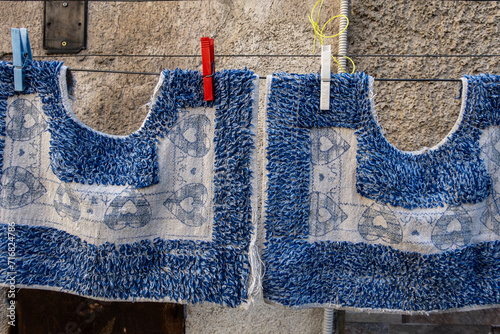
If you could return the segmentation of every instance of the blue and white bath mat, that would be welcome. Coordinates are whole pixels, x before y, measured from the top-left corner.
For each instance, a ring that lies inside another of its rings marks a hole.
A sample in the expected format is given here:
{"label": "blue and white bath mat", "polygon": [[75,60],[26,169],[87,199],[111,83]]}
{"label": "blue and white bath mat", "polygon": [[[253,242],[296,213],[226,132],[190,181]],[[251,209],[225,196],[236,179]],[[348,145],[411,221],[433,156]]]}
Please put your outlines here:
{"label": "blue and white bath mat", "polygon": [[[108,300],[170,301],[187,303],[210,302],[237,307],[249,299],[248,287],[252,277],[250,251],[254,247],[255,195],[253,127],[256,123],[257,79],[251,71],[231,70],[215,73],[215,100],[213,104],[204,102],[201,73],[187,70],[163,71],[151,102],[149,114],[139,130],[127,136],[108,135],[89,128],[77,119],[71,108],[72,79],[66,67],[57,62],[34,62],[26,68],[28,87],[22,94],[13,92],[13,66],[3,61],[0,65],[0,136],[3,162],[0,186],[0,204],[2,236],[0,243],[0,281],[8,285],[13,276],[16,286],[55,290]],[[8,256],[15,254],[16,261],[11,269]],[[12,233],[14,241],[7,239]]]}
{"label": "blue and white bath mat", "polygon": [[263,283],[264,297],[269,301],[297,307],[314,306],[399,312],[429,312],[456,309],[474,309],[500,305],[500,77],[491,75],[468,76],[463,78],[463,98],[460,116],[450,133],[436,146],[416,152],[403,152],[391,145],[385,138],[377,121],[373,98],[373,78],[361,73],[332,75],[330,111],[321,111],[319,107],[320,75],[299,75],[279,73],[268,78],[268,104],[266,125],[267,161],[267,182],[265,219],[267,244],[263,256],[265,271]]}

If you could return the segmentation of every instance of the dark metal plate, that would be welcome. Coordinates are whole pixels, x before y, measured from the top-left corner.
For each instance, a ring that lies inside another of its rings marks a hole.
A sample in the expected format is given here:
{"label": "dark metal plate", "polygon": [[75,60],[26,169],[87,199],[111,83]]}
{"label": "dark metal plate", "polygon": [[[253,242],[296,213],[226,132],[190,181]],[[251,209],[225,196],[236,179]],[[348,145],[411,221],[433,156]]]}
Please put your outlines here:
{"label": "dark metal plate", "polygon": [[76,1],[72,0],[68,1],[58,1],[44,0],[44,37],[43,46],[47,51],[48,54],[65,53],[76,53],[86,48],[87,36],[87,1]]}

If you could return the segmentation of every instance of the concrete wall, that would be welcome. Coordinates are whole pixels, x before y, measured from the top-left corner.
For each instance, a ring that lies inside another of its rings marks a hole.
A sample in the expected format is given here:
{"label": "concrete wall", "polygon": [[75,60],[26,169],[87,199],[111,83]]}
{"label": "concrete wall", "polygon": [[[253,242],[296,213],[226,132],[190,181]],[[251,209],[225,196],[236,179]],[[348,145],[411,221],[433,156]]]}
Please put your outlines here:
{"label": "concrete wall", "polygon": [[[123,54],[200,54],[200,36],[214,36],[216,54],[283,54],[312,55],[312,29],[306,17],[317,0],[206,0],[201,1],[127,3],[89,2],[88,48],[77,57],[52,56],[75,69],[81,68],[157,72],[164,68],[182,67],[201,70],[201,58],[133,58],[119,56]],[[349,34],[349,53],[358,55],[383,54],[499,54],[500,4],[496,2],[442,1],[414,1],[352,0]],[[461,103],[452,97],[458,96],[460,83],[377,82],[375,86],[377,108],[381,124],[387,132],[387,139],[400,149],[411,150],[433,146],[445,136],[455,122]],[[146,109],[141,107],[148,102],[157,80],[156,76],[74,72],[77,82],[77,116],[91,127],[113,134],[127,134],[138,128],[146,114]],[[285,307],[265,305],[260,297],[249,310],[233,310],[211,305],[187,306],[186,333],[319,333],[321,327],[322,309],[293,310]],[[357,70],[366,72],[376,78],[459,78],[462,74],[499,73],[500,58],[406,58],[354,57]],[[490,324],[500,322],[498,309],[492,313],[479,312],[464,323],[462,314],[446,322],[435,320],[434,325],[403,325],[403,323],[425,322],[397,316],[347,314],[349,333],[488,333]],[[29,29],[34,54],[42,57],[43,2],[0,2],[0,59],[10,59],[10,27],[25,27]],[[262,76],[277,71],[307,73],[319,71],[319,58],[281,57],[217,57],[217,69],[247,67]],[[321,22],[338,13],[338,0],[326,1]],[[261,79],[260,113],[264,112],[264,83]],[[117,56],[91,57],[84,54],[111,54]],[[338,27],[334,22],[327,33],[337,32]],[[259,156],[263,157],[264,149],[259,141]],[[329,40],[335,53],[337,43]]]}

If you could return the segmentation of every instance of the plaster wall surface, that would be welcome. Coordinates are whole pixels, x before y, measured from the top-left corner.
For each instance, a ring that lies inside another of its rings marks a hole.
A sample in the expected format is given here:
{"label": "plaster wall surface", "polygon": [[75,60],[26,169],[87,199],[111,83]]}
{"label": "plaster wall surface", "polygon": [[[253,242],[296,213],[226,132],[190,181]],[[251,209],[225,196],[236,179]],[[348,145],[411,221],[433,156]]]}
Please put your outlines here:
{"label": "plaster wall surface", "polygon": [[[216,69],[247,68],[262,76],[278,71],[301,73],[319,72],[320,60],[316,57],[226,57],[222,55],[312,55],[313,33],[307,17],[316,0],[207,0],[200,1],[132,2],[88,2],[88,47],[75,58],[57,54],[47,57],[42,47],[43,35],[43,2],[0,2],[0,60],[11,60],[10,27],[28,27],[34,55],[49,59],[63,60],[70,68],[152,72],[179,67],[201,70],[201,57],[127,57],[123,55],[200,55],[200,36],[215,37]],[[387,55],[440,55],[499,54],[500,2],[440,1],[415,1],[351,0],[348,53],[362,56],[353,57],[357,69],[378,78],[459,78],[462,74],[500,73],[500,57],[365,57],[372,54]],[[414,150],[435,145],[446,135],[456,121],[460,107],[459,92],[460,84],[455,82],[375,82],[377,111],[388,140],[402,150]],[[146,115],[146,107],[157,81],[158,76],[102,73],[74,72],[77,83],[74,111],[84,123],[98,130],[113,134],[128,134],[138,128]],[[317,333],[321,331],[322,309],[297,310],[274,305],[265,305],[260,295],[248,310],[230,309],[209,305],[187,306],[186,333]],[[326,1],[322,11],[320,23],[338,14],[339,0]],[[265,80],[260,80],[259,115],[265,114]],[[260,165],[259,176],[263,173],[264,146],[258,141],[258,153]],[[326,31],[328,35],[339,31],[336,20]],[[337,49],[337,39],[326,41],[332,44],[333,54]],[[388,326],[374,326],[388,333]],[[258,138],[262,138],[262,122],[260,122]],[[258,234],[263,237],[261,220]],[[377,322],[390,321],[382,317]],[[402,317],[396,316],[398,324]]]}

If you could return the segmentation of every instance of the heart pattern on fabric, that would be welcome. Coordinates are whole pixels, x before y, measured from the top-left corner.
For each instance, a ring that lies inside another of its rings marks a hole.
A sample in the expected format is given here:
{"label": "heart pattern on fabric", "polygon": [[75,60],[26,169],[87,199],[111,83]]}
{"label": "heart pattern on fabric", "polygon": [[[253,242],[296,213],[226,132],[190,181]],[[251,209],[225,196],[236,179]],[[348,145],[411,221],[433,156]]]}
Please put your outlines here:
{"label": "heart pattern on fabric", "polygon": [[9,137],[13,140],[26,141],[31,139],[38,135],[46,129],[47,125],[38,109],[37,109],[33,103],[25,99],[17,99],[10,104],[9,109],[10,121],[7,125],[6,132]]}
{"label": "heart pattern on fabric", "polygon": [[384,242],[391,244],[399,244],[403,239],[403,231],[400,223],[394,213],[386,206],[379,205],[374,203],[364,211],[358,225],[358,231],[363,238],[369,241],[376,241],[380,239]]}
{"label": "heart pattern on fabric", "polygon": [[494,191],[493,192],[492,196],[488,199],[487,204],[484,211],[481,216],[480,220],[482,224],[484,224],[487,228],[491,230],[500,236],[500,198],[499,194]]}
{"label": "heart pattern on fabric", "polygon": [[142,227],[148,224],[151,218],[152,214],[150,205],[146,198],[136,190],[131,188],[127,188],[111,201],[106,211],[104,218],[104,222],[110,229],[117,230],[123,229],[127,227],[136,228]]}
{"label": "heart pattern on fabric", "polygon": [[179,122],[177,125],[168,132],[167,136],[172,142],[176,146],[188,155],[195,157],[203,157],[209,152],[211,145],[208,135],[211,123],[207,116],[199,114],[187,117]]}
{"label": "heart pattern on fabric", "polygon": [[205,186],[200,183],[191,183],[179,189],[162,204],[185,225],[195,227],[201,226],[208,220],[208,216],[206,212],[205,205],[208,199],[208,192]]}
{"label": "heart pattern on fabric", "polygon": [[320,128],[315,131],[311,131],[311,162],[316,165],[329,163],[338,158],[348,150],[349,150],[350,146],[345,139],[340,136],[333,128]]}
{"label": "heart pattern on fabric", "polygon": [[53,201],[56,212],[62,217],[69,217],[73,221],[78,221],[81,215],[80,202],[81,202],[77,195],[65,184],[60,184],[57,190]]}
{"label": "heart pattern on fabric", "polygon": [[317,192],[310,193],[310,209],[309,234],[315,236],[322,236],[336,229],[341,223],[347,219],[347,214],[327,195]]}
{"label": "heart pattern on fabric", "polygon": [[472,238],[472,221],[470,216],[463,208],[456,206],[450,206],[436,222],[431,235],[431,240],[436,247],[441,250],[460,248],[470,243]]}
{"label": "heart pattern on fabric", "polygon": [[0,206],[7,209],[15,209],[32,203],[37,199],[44,195],[47,191],[43,184],[31,173],[22,167],[14,166],[4,170],[1,180],[0,201]]}

